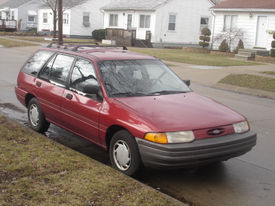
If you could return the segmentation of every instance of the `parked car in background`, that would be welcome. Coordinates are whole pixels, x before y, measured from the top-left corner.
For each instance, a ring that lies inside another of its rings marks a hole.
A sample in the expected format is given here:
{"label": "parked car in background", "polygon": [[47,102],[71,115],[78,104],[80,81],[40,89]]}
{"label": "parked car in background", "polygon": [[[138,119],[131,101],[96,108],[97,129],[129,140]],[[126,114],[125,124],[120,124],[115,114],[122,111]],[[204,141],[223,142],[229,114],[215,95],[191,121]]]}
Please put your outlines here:
{"label": "parked car in background", "polygon": [[197,94],[190,89],[187,84],[183,81],[164,64],[159,60],[153,57],[131,52],[127,49],[93,46],[71,46],[43,48],[35,52],[22,68],[19,73],[16,89],[16,95],[20,102],[28,108],[29,126],[37,132],[45,132],[51,123],[61,127],[94,143],[108,151],[112,165],[116,169],[125,174],[130,175],[136,174],[142,166],[172,168],[196,166],[224,160],[241,155],[251,150],[256,143],[256,134],[252,131],[246,118],[233,110],[210,99]]}

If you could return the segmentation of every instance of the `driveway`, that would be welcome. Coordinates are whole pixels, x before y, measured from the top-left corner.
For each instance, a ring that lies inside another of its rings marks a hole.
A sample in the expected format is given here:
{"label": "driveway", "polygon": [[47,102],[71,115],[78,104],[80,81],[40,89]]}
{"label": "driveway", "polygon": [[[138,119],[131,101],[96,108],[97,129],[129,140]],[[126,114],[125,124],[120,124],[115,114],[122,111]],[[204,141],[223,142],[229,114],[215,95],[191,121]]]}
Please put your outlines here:
{"label": "driveway", "polygon": [[[252,151],[245,155],[222,163],[194,169],[169,171],[159,171],[146,169],[138,179],[143,182],[157,189],[182,201],[190,202],[197,206],[240,206],[257,206],[261,205],[270,206],[275,206],[275,152],[274,148],[275,142],[275,100],[246,95],[214,88],[202,81],[201,82],[194,76],[203,76],[210,80],[211,71],[191,68],[187,66],[178,67],[173,69],[184,79],[189,78],[196,83],[191,83],[191,88],[198,93],[213,98],[247,116],[251,123],[252,128],[258,133],[258,144]],[[10,49],[0,48],[0,107],[2,112],[26,125],[25,109],[18,102],[15,97],[13,88],[16,83],[16,78],[20,67],[26,59],[37,48],[16,48]],[[103,151],[94,145],[55,126],[51,126],[49,131],[46,135],[50,138],[81,152],[92,158],[109,165],[108,156]]]}

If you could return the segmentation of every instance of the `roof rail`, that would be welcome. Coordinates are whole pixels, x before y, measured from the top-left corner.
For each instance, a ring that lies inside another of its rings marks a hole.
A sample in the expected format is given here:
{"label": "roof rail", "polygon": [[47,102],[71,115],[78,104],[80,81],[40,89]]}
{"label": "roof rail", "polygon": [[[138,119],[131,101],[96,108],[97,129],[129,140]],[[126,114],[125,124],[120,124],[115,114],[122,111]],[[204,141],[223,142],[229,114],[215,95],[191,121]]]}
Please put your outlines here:
{"label": "roof rail", "polygon": [[80,44],[82,45],[77,45],[73,47],[72,51],[78,51],[79,48],[84,47],[99,47],[99,44],[97,43],[93,44],[95,45],[90,44],[88,45],[84,45]]}
{"label": "roof rail", "polygon": [[[93,47],[108,48],[118,48],[118,46],[108,45],[100,45],[96,43],[95,45],[78,45],[73,48],[72,51],[78,51],[79,48],[84,47],[90,47],[95,48]],[[124,50],[128,50],[129,49],[125,46],[122,46],[123,51]]]}
{"label": "roof rail", "polygon": [[[63,42],[63,44],[68,44],[66,45],[58,45],[58,43],[56,42],[52,42],[46,47],[48,48],[52,48],[54,44],[55,45],[57,46],[55,47],[59,49],[62,48],[66,50],[69,47],[73,48],[70,50],[73,51],[77,52],[79,48],[84,47],[89,47],[93,48],[97,47],[114,48],[118,48],[118,46],[108,45],[99,45],[98,43],[86,42],[80,42],[83,43],[90,43],[88,44],[84,44],[76,45],[72,45],[74,44],[81,43],[79,42]],[[125,46],[122,46],[123,51],[124,50],[128,50],[129,49]]]}
{"label": "roof rail", "polygon": [[77,44],[82,43],[83,44],[84,43],[85,44],[98,45],[98,43],[90,42],[72,42],[74,41],[63,42],[63,45],[59,45],[58,42],[54,41],[50,43],[47,47],[48,48],[50,48],[54,45],[58,45],[56,47],[60,46],[58,47],[65,46],[64,44],[66,44],[66,46],[76,46],[73,44]]}

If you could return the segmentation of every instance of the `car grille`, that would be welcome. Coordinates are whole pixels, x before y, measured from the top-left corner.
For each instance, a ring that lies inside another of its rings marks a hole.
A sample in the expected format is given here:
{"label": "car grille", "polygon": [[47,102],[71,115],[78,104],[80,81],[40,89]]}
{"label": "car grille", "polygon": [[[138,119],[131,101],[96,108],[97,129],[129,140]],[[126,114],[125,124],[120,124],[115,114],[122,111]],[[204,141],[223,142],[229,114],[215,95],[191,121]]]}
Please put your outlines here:
{"label": "car grille", "polygon": [[236,133],[234,131],[233,125],[227,125],[225,126],[221,126],[213,128],[208,128],[204,129],[194,130],[195,139],[199,139],[215,137],[227,135]]}

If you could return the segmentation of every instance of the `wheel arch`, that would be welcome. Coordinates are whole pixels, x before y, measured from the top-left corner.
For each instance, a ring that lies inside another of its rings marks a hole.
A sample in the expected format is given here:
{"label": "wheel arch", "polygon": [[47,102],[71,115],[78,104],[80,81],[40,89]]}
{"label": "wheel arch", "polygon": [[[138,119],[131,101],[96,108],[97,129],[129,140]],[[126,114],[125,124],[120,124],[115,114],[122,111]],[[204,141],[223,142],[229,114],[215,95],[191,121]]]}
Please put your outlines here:
{"label": "wheel arch", "polygon": [[29,93],[25,96],[25,104],[27,108],[28,106],[29,102],[32,98],[36,98],[35,97],[33,94]]}
{"label": "wheel arch", "polygon": [[121,130],[125,130],[131,134],[132,136],[132,134],[129,130],[124,127],[120,125],[111,125],[107,130],[105,139],[106,143],[107,151],[109,150],[110,143],[113,135],[117,132]]}

